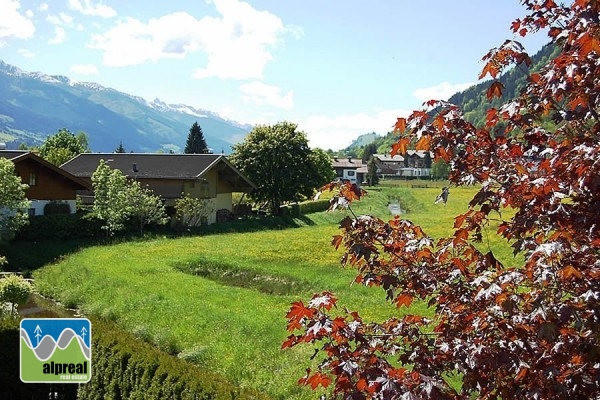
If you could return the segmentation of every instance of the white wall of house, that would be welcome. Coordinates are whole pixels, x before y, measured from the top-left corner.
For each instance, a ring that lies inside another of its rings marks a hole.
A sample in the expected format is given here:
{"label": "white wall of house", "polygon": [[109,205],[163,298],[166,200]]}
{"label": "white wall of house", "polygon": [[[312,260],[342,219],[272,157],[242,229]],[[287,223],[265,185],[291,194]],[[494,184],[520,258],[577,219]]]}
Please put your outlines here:
{"label": "white wall of house", "polygon": [[[31,215],[39,216],[40,215],[44,215],[44,208],[46,204],[52,202],[51,200],[30,200],[29,213]],[[69,204],[70,212],[72,214],[76,212],[76,200],[64,200],[60,202]]]}
{"label": "white wall of house", "polygon": [[356,169],[344,169],[342,178],[344,179],[348,179],[350,182],[355,183],[357,182],[357,174]]}

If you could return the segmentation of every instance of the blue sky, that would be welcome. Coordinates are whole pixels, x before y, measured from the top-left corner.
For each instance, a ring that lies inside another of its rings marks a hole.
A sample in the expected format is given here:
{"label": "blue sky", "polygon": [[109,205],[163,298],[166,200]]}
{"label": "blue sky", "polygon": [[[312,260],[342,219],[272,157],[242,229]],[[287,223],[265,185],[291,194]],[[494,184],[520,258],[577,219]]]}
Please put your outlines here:
{"label": "blue sky", "polygon": [[[66,76],[78,81],[90,81],[150,100],[158,98],[169,103],[182,103],[213,111],[242,123],[273,123],[284,120],[295,122],[308,136],[311,147],[338,149],[345,147],[358,135],[374,131],[383,135],[390,130],[397,117],[406,115],[429,99],[447,99],[450,95],[475,83],[482,67],[481,58],[488,50],[514,37],[510,29],[511,22],[526,12],[518,0],[370,0],[179,0],[159,1],[137,0],[0,0],[0,59],[25,70]],[[526,38],[518,38],[532,55],[548,40],[543,32]]]}

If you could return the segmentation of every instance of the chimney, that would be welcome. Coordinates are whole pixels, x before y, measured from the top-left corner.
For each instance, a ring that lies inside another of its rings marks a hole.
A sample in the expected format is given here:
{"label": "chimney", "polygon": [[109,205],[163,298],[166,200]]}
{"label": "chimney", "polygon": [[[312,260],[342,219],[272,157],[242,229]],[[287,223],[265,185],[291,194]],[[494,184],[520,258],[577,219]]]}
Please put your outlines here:
{"label": "chimney", "polygon": [[350,157],[348,157],[348,162],[351,163],[352,163],[352,158]]}

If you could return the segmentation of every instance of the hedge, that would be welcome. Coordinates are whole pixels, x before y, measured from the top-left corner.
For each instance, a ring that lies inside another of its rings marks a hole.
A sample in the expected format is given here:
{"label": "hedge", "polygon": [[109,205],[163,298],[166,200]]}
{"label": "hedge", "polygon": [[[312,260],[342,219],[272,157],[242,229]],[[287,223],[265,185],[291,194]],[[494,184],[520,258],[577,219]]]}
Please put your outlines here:
{"label": "hedge", "polygon": [[303,202],[286,205],[282,207],[284,216],[293,217],[298,217],[301,215],[317,212],[325,211],[329,209],[330,204],[330,200],[326,199],[322,199],[315,201],[311,200]]}
{"label": "hedge", "polygon": [[77,385],[73,384],[55,384],[33,383],[23,383],[20,379],[20,345],[19,322],[16,318],[0,318],[0,346],[1,350],[0,354],[0,398],[4,400],[39,399],[57,399],[68,400],[77,398]]}
{"label": "hedge", "polygon": [[51,240],[76,239],[100,237],[105,235],[101,228],[102,223],[98,220],[87,217],[82,213],[76,213],[74,214],[53,214],[29,217],[29,223],[20,229],[16,234],[16,239],[28,241]]}
{"label": "hedge", "polygon": [[114,399],[186,399],[202,400],[237,399],[243,400],[258,399],[268,399],[263,394],[238,388],[228,382],[221,376],[202,369],[189,362],[170,355],[156,348],[133,335],[124,331],[111,322],[96,318],[90,318],[92,325],[92,374],[90,382],[80,385],[77,398],[87,400]]}

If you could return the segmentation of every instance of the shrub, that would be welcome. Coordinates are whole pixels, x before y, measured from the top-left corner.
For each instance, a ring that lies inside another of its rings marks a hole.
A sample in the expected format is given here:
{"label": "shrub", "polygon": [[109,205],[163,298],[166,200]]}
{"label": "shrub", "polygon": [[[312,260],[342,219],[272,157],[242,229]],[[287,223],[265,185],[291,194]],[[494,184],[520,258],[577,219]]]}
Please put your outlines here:
{"label": "shrub", "polygon": [[177,358],[153,347],[133,335],[122,330],[113,323],[99,318],[90,318],[93,327],[92,346],[92,362],[94,367],[91,379],[88,383],[79,386],[78,399],[84,400],[114,398],[143,399],[147,398],[176,399],[267,399],[263,394],[237,388],[220,376],[200,368],[184,359],[187,355]]}
{"label": "shrub", "polygon": [[44,205],[44,215],[66,214],[70,214],[71,213],[71,209],[69,204],[65,202],[59,201],[52,201]]}
{"label": "shrub", "polygon": [[20,275],[10,274],[0,280],[0,303],[10,303],[12,306],[12,310],[14,313],[16,306],[26,303],[33,291],[32,285]]}
{"label": "shrub", "polygon": [[76,239],[97,237],[101,236],[101,222],[95,219],[90,217],[86,214],[77,213],[75,214],[54,214],[30,217],[28,225],[22,228],[17,232],[16,239],[28,241],[51,240]]}

